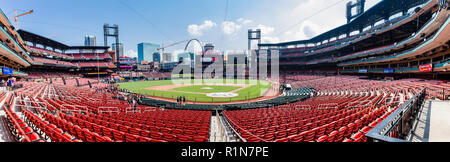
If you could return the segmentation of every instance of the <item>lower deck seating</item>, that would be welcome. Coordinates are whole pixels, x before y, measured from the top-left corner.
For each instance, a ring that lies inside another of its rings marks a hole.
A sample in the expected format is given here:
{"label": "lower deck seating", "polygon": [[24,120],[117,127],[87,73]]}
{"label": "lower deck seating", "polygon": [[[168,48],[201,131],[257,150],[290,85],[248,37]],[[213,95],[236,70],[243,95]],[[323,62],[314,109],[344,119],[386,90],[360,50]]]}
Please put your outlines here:
{"label": "lower deck seating", "polygon": [[[0,98],[6,101],[2,109],[6,112],[8,124],[18,141],[31,142],[39,141],[66,142],[208,142],[210,137],[211,111],[178,110],[166,110],[155,107],[139,105],[134,107],[128,102],[117,99],[117,95],[84,87],[65,86],[58,84],[27,82],[21,82],[23,87],[7,94],[0,91]],[[365,134],[389,116],[392,112],[424,87],[429,88],[428,97],[440,99],[439,95],[445,95],[445,91],[440,90],[450,88],[449,84],[442,82],[426,82],[418,80],[404,80],[388,82],[362,80],[351,76],[315,77],[298,76],[291,78],[290,82],[297,86],[303,85],[309,87],[307,91],[289,91],[312,96],[308,99],[297,100],[283,104],[262,109],[228,110],[222,112],[225,120],[247,142],[366,142]]]}
{"label": "lower deck seating", "polygon": [[138,106],[135,108],[127,102],[112,98],[112,94],[100,93],[92,90],[80,88],[67,87],[42,83],[29,83],[17,92],[17,97],[11,97],[16,104],[12,105],[23,114],[24,118],[35,132],[39,140],[57,142],[205,142],[209,141],[211,112],[207,111],[177,110],[164,110],[154,107]]}
{"label": "lower deck seating", "polygon": [[27,124],[23,118],[22,118],[15,112],[11,109],[15,106],[15,101],[14,97],[16,97],[12,94],[11,94],[6,97],[6,101],[4,107],[3,105],[3,109],[6,115],[9,127],[11,129],[12,133],[16,138],[18,141],[25,142],[44,142],[38,134]]}

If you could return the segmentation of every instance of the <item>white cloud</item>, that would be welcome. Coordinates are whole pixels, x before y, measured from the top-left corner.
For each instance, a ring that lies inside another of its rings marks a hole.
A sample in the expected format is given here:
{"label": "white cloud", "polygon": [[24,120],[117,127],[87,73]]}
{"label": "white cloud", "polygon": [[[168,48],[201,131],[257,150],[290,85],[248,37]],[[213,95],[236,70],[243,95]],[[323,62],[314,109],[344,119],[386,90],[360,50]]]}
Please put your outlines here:
{"label": "white cloud", "polygon": [[125,52],[125,56],[133,58],[133,57],[137,57],[138,55],[136,51],[133,50],[129,50]]}
{"label": "white cloud", "polygon": [[[210,31],[214,32],[196,32],[203,34],[202,41],[209,42],[215,43],[220,42],[215,39],[222,34],[226,37],[220,45],[217,45],[218,48],[225,49],[247,49],[247,32],[242,30],[253,28],[260,28],[262,31],[262,43],[276,43],[290,41],[309,39],[346,23],[345,13],[347,1],[335,0],[285,0],[276,3],[263,1],[256,6],[246,10],[245,14],[233,20],[227,20],[235,24],[216,21],[219,27]],[[368,9],[382,0],[371,0],[366,2],[366,9]],[[234,25],[240,25],[239,30],[235,30]],[[266,11],[267,6],[272,9]],[[229,35],[224,33],[233,33],[234,30],[234,34]],[[336,6],[329,7],[338,2]],[[199,30],[192,29],[194,33]],[[196,27],[201,27],[200,22]],[[317,12],[324,9],[324,12]],[[225,31],[223,27],[227,27]]]}
{"label": "white cloud", "polygon": [[261,33],[263,36],[266,35],[270,35],[274,33],[275,29],[274,27],[264,25],[260,24],[253,29],[261,29]]}
{"label": "white cloud", "polygon": [[187,30],[191,36],[202,36],[204,31],[207,30],[208,30],[216,26],[217,26],[217,24],[210,20],[205,20],[202,25],[193,24],[189,25]]}
{"label": "white cloud", "polygon": [[244,25],[247,25],[253,22],[252,20],[242,18],[238,18],[240,19],[237,19],[237,23],[238,22]]}
{"label": "white cloud", "polygon": [[[308,0],[294,4],[290,11],[279,15],[279,18],[282,24],[286,24],[281,31],[277,31],[280,35],[282,41],[286,41],[303,40],[312,38],[327,31],[346,23],[345,13],[346,7],[346,3],[342,2],[332,7],[329,6],[340,1],[338,0]],[[316,11],[322,9],[326,7],[330,7],[324,11],[319,13]]]}
{"label": "white cloud", "polygon": [[312,38],[322,33],[323,31],[319,25],[312,21],[308,20],[307,20],[297,27],[296,27],[291,30],[285,32],[283,36],[283,40],[285,41],[304,40]]}
{"label": "white cloud", "polygon": [[173,56],[172,61],[178,61],[178,55],[184,53],[185,52],[184,49],[180,49],[176,50],[172,52],[171,51],[172,54],[172,58]]}
{"label": "white cloud", "polygon": [[226,21],[222,23],[222,30],[225,34],[229,35],[233,35],[234,34],[242,28],[242,26],[231,21]]}

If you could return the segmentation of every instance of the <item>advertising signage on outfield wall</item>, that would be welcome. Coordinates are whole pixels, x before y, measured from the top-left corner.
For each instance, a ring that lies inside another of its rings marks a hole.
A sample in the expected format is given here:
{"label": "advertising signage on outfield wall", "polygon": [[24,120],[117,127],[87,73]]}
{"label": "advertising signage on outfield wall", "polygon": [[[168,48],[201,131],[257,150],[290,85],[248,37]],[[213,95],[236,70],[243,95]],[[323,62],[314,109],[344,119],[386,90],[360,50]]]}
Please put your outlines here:
{"label": "advertising signage on outfield wall", "polygon": [[366,69],[361,69],[360,68],[359,73],[368,73],[368,70]]}
{"label": "advertising signage on outfield wall", "polygon": [[384,73],[394,73],[394,69],[384,69]]}
{"label": "advertising signage on outfield wall", "polygon": [[423,65],[419,66],[420,73],[421,72],[429,72],[433,71],[433,64],[425,64],[427,65]]}

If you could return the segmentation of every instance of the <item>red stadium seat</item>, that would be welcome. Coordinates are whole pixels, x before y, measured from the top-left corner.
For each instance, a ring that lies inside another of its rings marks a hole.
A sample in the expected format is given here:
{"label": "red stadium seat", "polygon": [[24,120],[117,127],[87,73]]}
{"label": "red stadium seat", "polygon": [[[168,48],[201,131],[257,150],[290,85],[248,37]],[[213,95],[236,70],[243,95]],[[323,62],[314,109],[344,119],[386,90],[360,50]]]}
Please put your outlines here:
{"label": "red stadium seat", "polygon": [[208,139],[204,137],[200,136],[196,136],[192,138],[194,142],[207,142]]}
{"label": "red stadium seat", "polygon": [[320,137],[317,139],[317,142],[328,142],[328,136],[326,135],[324,135]]}
{"label": "red stadium seat", "polygon": [[150,138],[144,137],[142,137],[142,136],[138,138],[138,141],[141,142],[149,142],[152,140]]}
{"label": "red stadium seat", "polygon": [[125,133],[125,141],[128,142],[138,142],[138,136],[131,134],[127,133],[126,135]]}
{"label": "red stadium seat", "polygon": [[114,141],[119,142],[123,142],[124,140],[125,133],[122,132],[117,130],[113,130],[112,133],[113,133]]}

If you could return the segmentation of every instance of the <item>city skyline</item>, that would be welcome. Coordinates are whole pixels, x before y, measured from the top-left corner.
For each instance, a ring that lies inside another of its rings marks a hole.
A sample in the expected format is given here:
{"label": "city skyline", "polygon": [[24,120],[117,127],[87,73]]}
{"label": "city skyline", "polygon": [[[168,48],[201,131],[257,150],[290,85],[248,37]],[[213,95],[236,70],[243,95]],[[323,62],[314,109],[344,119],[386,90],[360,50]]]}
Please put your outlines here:
{"label": "city skyline", "polygon": [[[43,0],[47,3],[25,0],[21,1],[7,1],[2,8],[7,16],[12,18],[14,8],[21,12],[32,8],[35,13],[19,18],[20,28],[33,32],[38,33],[69,45],[79,45],[82,41],[73,38],[80,38],[87,32],[100,39],[103,37],[102,25],[105,23],[118,24],[119,28],[120,42],[124,43],[124,56],[138,57],[136,45],[141,42],[150,42],[158,44],[169,44],[183,40],[194,38],[200,39],[204,43],[214,43],[217,50],[241,50],[247,48],[247,29],[258,28],[262,30],[262,43],[273,43],[311,38],[326,31],[346,23],[345,14],[345,8],[347,0],[335,0],[331,1],[323,0],[282,0],[278,1],[266,0],[231,1],[221,0],[210,1],[206,0],[182,1],[178,0],[158,1],[124,1],[120,0],[108,1],[103,0],[97,1],[84,0],[63,2],[55,0]],[[177,54],[183,52],[185,43],[166,49],[166,52]],[[367,0],[366,8],[368,9],[381,0]],[[318,11],[327,8],[326,14]],[[79,12],[80,7],[89,12]],[[110,12],[114,10],[122,12]],[[282,10],[288,12],[278,12]]]}

